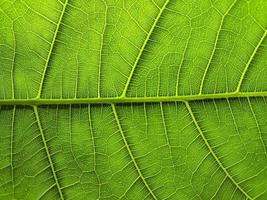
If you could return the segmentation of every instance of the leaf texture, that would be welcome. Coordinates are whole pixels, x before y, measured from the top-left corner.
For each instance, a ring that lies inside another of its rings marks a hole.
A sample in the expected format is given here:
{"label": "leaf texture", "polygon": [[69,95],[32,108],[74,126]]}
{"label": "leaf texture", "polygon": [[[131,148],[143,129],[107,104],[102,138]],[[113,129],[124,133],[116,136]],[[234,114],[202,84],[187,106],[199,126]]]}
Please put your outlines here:
{"label": "leaf texture", "polygon": [[177,199],[262,200],[267,199],[267,110],[266,102],[267,94],[267,0],[195,0],[191,1],[175,0],[34,0],[0,0],[0,199]]}

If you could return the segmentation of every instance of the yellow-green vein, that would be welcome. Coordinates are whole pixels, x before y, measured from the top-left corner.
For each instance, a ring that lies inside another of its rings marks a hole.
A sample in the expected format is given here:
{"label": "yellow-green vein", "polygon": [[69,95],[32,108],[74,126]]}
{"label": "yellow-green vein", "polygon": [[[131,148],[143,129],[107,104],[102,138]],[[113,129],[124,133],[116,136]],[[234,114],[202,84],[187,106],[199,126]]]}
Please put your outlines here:
{"label": "yellow-green vein", "polygon": [[186,107],[191,117],[196,128],[204,142],[209,151],[212,155],[215,160],[219,166],[223,171],[226,175],[236,187],[245,197],[252,200],[253,199],[247,192],[243,190],[240,186],[235,180],[229,173],[217,156],[213,150],[213,149],[209,143],[207,139],[199,125],[191,108],[191,107],[188,102],[185,102]]}
{"label": "yellow-green vein", "polygon": [[99,183],[98,192],[98,199],[100,196],[100,181],[98,173],[97,175],[96,164],[96,153],[97,155],[96,149],[95,138],[94,131],[92,126],[91,111],[91,106],[89,103],[87,111],[88,118],[89,128],[91,134],[91,138],[93,147],[93,161],[94,165],[93,170],[97,177],[98,185]]}
{"label": "yellow-green vein", "polygon": [[263,138],[262,132],[260,128],[260,126],[257,119],[256,114],[253,109],[253,107],[251,103],[250,98],[247,98],[251,113],[252,113],[253,117],[253,118],[255,121],[257,129],[260,135],[260,137],[259,137],[265,153],[267,155],[266,145]]}
{"label": "yellow-green vein", "polygon": [[141,48],[134,63],[129,76],[127,80],[123,91],[121,95],[123,97],[125,97],[130,83],[133,76],[135,70],[139,62],[147,44],[157,24],[158,23],[161,16],[166,7],[170,0],[166,0],[164,4],[160,10],[154,22],[151,27],[150,31],[149,31]]}
{"label": "yellow-green vein", "polygon": [[167,144],[167,145],[169,149],[170,156],[172,161],[173,166],[175,166],[173,155],[172,148],[169,137],[167,129],[167,127],[165,119],[163,104],[162,102],[159,103],[160,105],[161,118],[162,122],[164,131]]}
{"label": "yellow-green vein", "polygon": [[31,105],[29,106],[38,105],[53,105],[76,104],[107,104],[130,103],[134,103],[157,102],[162,102],[195,101],[204,100],[225,99],[236,98],[259,97],[267,97],[267,92],[242,92],[238,93],[235,92],[231,93],[224,93],[210,94],[194,95],[172,96],[145,97],[111,97],[99,98],[95,97],[89,98],[80,98],[50,99],[35,99],[37,98],[29,99],[0,99],[0,105]]}
{"label": "yellow-green vein", "polygon": [[47,156],[49,162],[53,175],[55,181],[60,197],[61,200],[64,200],[63,194],[57,177],[56,173],[51,156],[49,151],[45,137],[42,126],[39,115],[38,110],[36,106],[33,106],[33,108],[35,115],[37,123],[42,140]]}
{"label": "yellow-green vein", "polygon": [[45,78],[47,71],[47,70],[52,53],[55,43],[59,30],[63,16],[65,12],[67,4],[68,4],[68,0],[66,0],[63,6],[63,8],[57,24],[55,32],[53,36],[53,37],[50,47],[49,51],[45,64],[41,79],[40,86],[39,84],[39,89],[37,94],[37,98],[40,98],[42,91]]}
{"label": "yellow-green vein", "polygon": [[157,199],[153,191],[148,184],[139,167],[132,152],[128,143],[125,135],[121,126],[121,124],[117,113],[116,108],[114,104],[111,104],[113,113],[118,127],[120,133],[122,137],[127,150],[130,157],[133,163],[135,168],[136,168],[138,174],[142,180],[145,186],[150,193],[153,198],[156,199]]}
{"label": "yellow-green vein", "polygon": [[210,55],[208,63],[206,67],[203,75],[201,81],[199,92],[199,94],[202,94],[204,83],[207,73],[211,64],[211,62],[214,56],[215,50],[216,52],[216,46],[217,48],[220,32],[221,32],[224,21],[225,18],[230,11],[233,7],[237,1],[238,0],[235,0],[230,6],[226,12],[222,17],[218,32],[217,32],[215,41],[211,55]]}
{"label": "yellow-green vein", "polygon": [[16,38],[14,30],[14,21],[12,26],[13,42],[13,46],[14,50],[12,60],[11,76],[11,81],[12,95],[12,99],[16,98],[15,97],[15,88],[14,77],[14,73],[15,69],[14,68],[15,64],[16,52]]}
{"label": "yellow-green vein", "polygon": [[250,57],[242,73],[236,89],[236,92],[239,92],[244,79],[248,69],[253,59],[257,52],[257,51],[265,38],[265,37],[267,33],[267,31],[264,31],[264,32],[261,38],[253,51],[253,52]]}
{"label": "yellow-green vein", "polygon": [[14,173],[13,158],[13,147],[14,133],[15,129],[14,128],[15,124],[15,120],[16,106],[14,106],[12,116],[12,122],[11,131],[10,146],[11,146],[10,149],[11,153],[10,151],[10,160],[11,170],[11,174],[12,190],[12,195],[14,199],[14,194],[15,190],[14,185],[15,187],[14,182]]}
{"label": "yellow-green vein", "polygon": [[190,26],[190,32],[188,38],[187,38],[185,47],[183,51],[181,60],[179,65],[178,68],[176,79],[176,96],[180,95],[179,94],[179,84],[181,69],[185,60],[186,51],[188,50],[189,44],[190,39],[192,34],[192,29],[191,20],[189,20]]}
{"label": "yellow-green vein", "polygon": [[102,58],[103,55],[102,54],[104,43],[104,37],[106,29],[107,23],[107,11],[108,11],[106,2],[104,0],[105,8],[106,8],[105,11],[105,22],[103,30],[103,34],[101,36],[100,53],[99,51],[99,62],[98,73],[97,88],[97,95],[99,99],[101,95],[101,74]]}

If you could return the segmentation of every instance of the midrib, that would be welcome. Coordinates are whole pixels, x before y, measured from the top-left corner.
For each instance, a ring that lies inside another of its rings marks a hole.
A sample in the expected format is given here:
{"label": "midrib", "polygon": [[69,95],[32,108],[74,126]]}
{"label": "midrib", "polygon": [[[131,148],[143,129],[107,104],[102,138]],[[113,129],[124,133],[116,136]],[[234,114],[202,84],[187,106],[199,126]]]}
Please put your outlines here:
{"label": "midrib", "polygon": [[61,105],[68,104],[112,104],[133,103],[156,102],[172,102],[179,101],[186,102],[193,101],[219,99],[236,98],[259,97],[267,97],[267,91],[263,92],[242,92],[236,93],[238,92],[226,93],[209,94],[193,95],[171,96],[166,96],[144,97],[103,97],[99,98],[95,97],[89,98],[79,98],[47,99],[36,98],[28,99],[0,99],[0,105],[58,105],[63,104]]}

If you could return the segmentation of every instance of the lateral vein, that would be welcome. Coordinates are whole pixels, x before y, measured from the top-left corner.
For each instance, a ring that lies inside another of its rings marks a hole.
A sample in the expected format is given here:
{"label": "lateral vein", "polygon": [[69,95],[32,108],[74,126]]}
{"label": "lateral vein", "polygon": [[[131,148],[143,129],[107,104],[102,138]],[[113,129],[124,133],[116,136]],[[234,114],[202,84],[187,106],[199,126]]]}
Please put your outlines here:
{"label": "lateral vein", "polygon": [[58,180],[54,166],[52,160],[47,144],[43,130],[40,119],[37,107],[35,106],[33,106],[33,108],[37,122],[39,130],[43,143],[43,145],[44,145],[48,160],[51,168],[56,185],[59,193],[60,197],[61,200],[64,200],[63,194]]}
{"label": "lateral vein", "polygon": [[236,3],[238,1],[236,0],[230,5],[230,6],[226,12],[222,17],[218,32],[217,32],[215,41],[212,52],[209,58],[209,60],[204,72],[203,76],[201,80],[201,86],[200,84],[199,94],[202,94],[204,83],[206,76],[211,64],[211,62],[214,56],[216,50],[216,46],[217,48],[219,38],[222,28],[225,18]]}
{"label": "lateral vein", "polygon": [[135,70],[139,62],[147,44],[157,24],[158,23],[161,16],[166,7],[170,0],[166,0],[164,4],[160,10],[154,22],[151,27],[150,31],[149,31],[141,48],[134,63],[131,71],[126,83],[123,91],[121,95],[123,97],[125,97],[131,80],[133,76]]}
{"label": "lateral vein", "polygon": [[259,123],[257,119],[256,114],[254,111],[252,104],[249,97],[248,99],[247,97],[247,99],[249,106],[250,110],[255,121],[256,126],[258,131],[260,135],[260,140],[264,150],[265,154],[266,156],[267,154],[266,145],[263,138],[263,134],[260,127]]}
{"label": "lateral vein", "polygon": [[97,93],[99,99],[101,96],[101,70],[103,61],[103,57],[102,53],[103,53],[104,42],[104,38],[106,30],[107,22],[107,16],[108,8],[106,3],[104,0],[105,8],[106,6],[105,11],[105,22],[103,30],[103,34],[101,36],[101,40],[99,56],[98,74],[97,87]]}
{"label": "lateral vein", "polygon": [[13,155],[14,148],[13,145],[14,141],[15,121],[16,110],[16,106],[14,106],[12,114],[12,119],[11,134],[10,142],[11,147],[10,150],[11,148],[10,157],[11,173],[12,190],[12,196],[14,199],[15,191],[14,176],[14,171],[13,158],[14,160]]}
{"label": "lateral vein", "polygon": [[120,132],[122,137],[127,150],[130,157],[137,171],[139,176],[142,180],[145,186],[153,198],[153,199],[157,199],[153,191],[148,184],[141,171],[138,165],[132,152],[128,143],[125,135],[122,129],[120,121],[117,113],[116,108],[114,104],[111,104],[114,116],[118,127],[119,131]]}
{"label": "lateral vein", "polygon": [[237,188],[247,199],[253,199],[247,192],[242,189],[242,188],[229,173],[217,156],[213,150],[213,149],[209,143],[207,139],[199,125],[191,108],[191,107],[188,102],[185,102],[186,107],[200,135],[206,146],[219,166],[223,171],[225,174]]}
{"label": "lateral vein", "polygon": [[236,89],[236,92],[239,92],[244,79],[250,65],[253,59],[257,52],[257,51],[261,45],[265,38],[267,33],[267,30],[265,30],[264,34],[262,36],[257,45],[253,51],[253,52],[248,61],[246,64],[246,65],[242,73]]}
{"label": "lateral vein", "polygon": [[40,86],[39,84],[39,89],[37,94],[37,98],[40,98],[42,92],[44,81],[47,71],[47,70],[52,53],[55,45],[55,43],[59,30],[63,17],[64,13],[65,13],[66,7],[68,3],[68,0],[66,0],[63,6],[63,8],[57,24],[55,32],[53,36],[53,37],[50,47],[49,51],[45,64],[41,79]]}

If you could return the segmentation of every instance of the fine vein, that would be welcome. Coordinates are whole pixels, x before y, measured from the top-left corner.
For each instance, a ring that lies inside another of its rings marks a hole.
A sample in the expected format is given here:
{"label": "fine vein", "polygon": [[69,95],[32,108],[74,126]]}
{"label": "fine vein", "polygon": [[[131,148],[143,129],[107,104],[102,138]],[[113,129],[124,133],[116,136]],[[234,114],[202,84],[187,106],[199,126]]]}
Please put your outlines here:
{"label": "fine vein", "polygon": [[217,156],[213,150],[213,149],[209,143],[203,132],[198,123],[191,108],[191,107],[188,102],[185,102],[185,104],[190,115],[200,135],[209,151],[212,155],[215,160],[226,175],[237,188],[242,194],[244,194],[247,199],[252,199],[250,200],[254,199],[248,195],[246,191],[244,191],[231,175],[229,173]]}
{"label": "fine vein", "polygon": [[129,155],[137,171],[139,176],[142,180],[145,186],[150,193],[153,198],[156,199],[158,199],[157,198],[153,192],[153,191],[148,184],[141,171],[138,165],[132,152],[128,143],[125,135],[122,129],[120,121],[117,113],[116,108],[114,104],[112,104],[112,108],[114,115],[119,131],[120,132]]}

